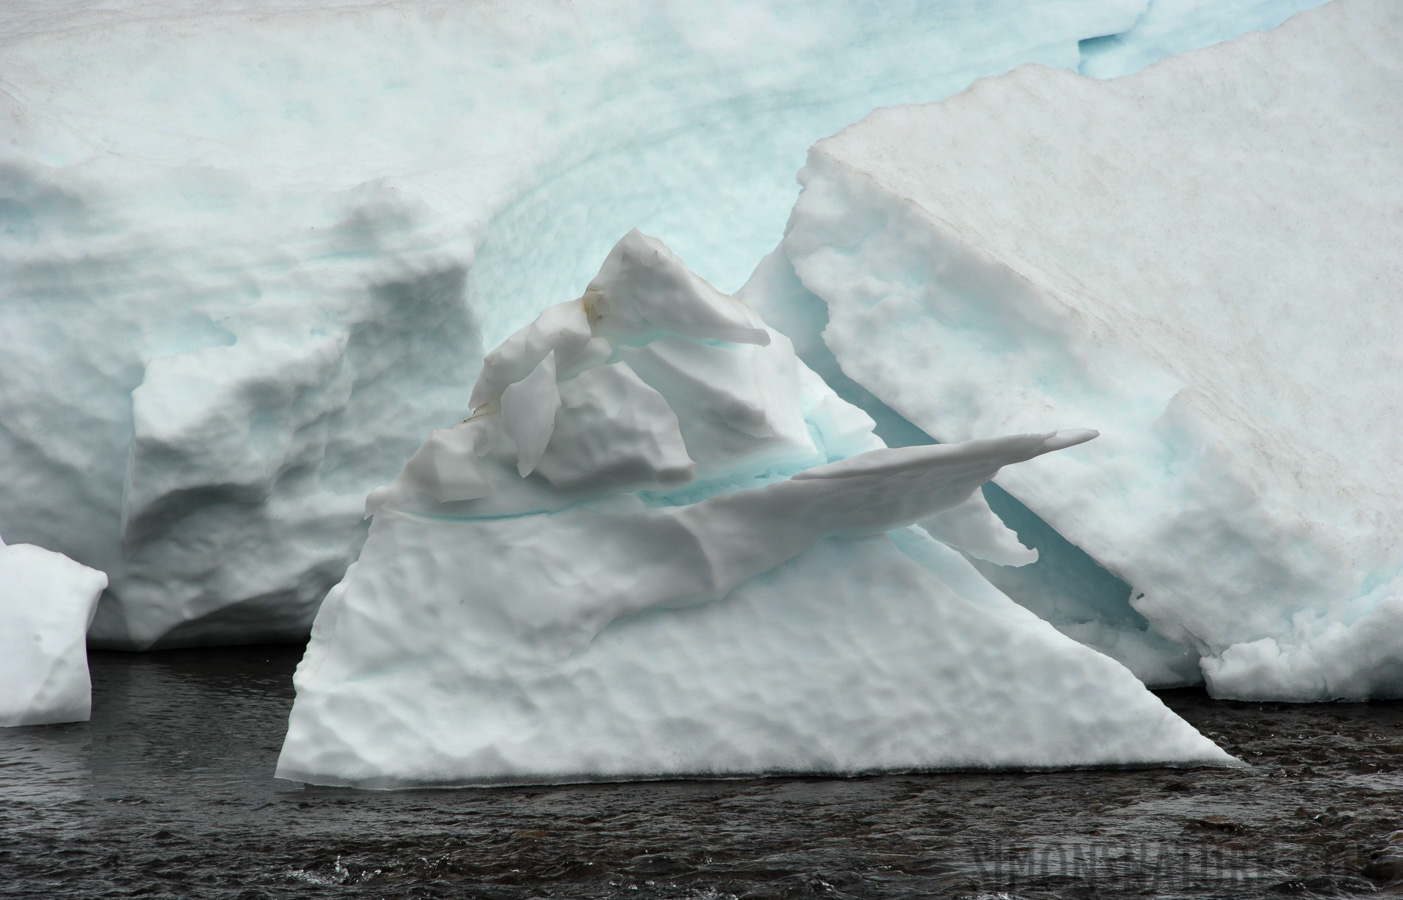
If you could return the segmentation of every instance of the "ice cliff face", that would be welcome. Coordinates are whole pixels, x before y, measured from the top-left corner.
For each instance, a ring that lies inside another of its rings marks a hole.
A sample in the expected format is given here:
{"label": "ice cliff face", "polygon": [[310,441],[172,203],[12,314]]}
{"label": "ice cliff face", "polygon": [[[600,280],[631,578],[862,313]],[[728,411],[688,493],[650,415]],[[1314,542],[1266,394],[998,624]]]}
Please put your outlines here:
{"label": "ice cliff face", "polygon": [[[1399,286],[1403,284],[1403,170],[1396,151],[1403,133],[1403,11],[1394,3],[1350,0],[1297,16],[1271,33],[1180,56],[1123,79],[1100,82],[1044,67],[1025,67],[938,104],[882,110],[814,148],[773,279],[797,276],[796,297],[821,297],[829,318],[822,336],[845,376],[890,410],[942,441],[1074,421],[1095,424],[1104,436],[1075,459],[1010,468],[999,483],[1134,589],[1129,603],[1159,634],[1199,655],[1210,690],[1219,696],[1304,700],[1403,696],[1403,463],[1397,422],[1403,396]],[[1089,634],[1128,612],[1107,605],[1083,611]]]}
{"label": "ice cliff face", "polygon": [[365,536],[357,524],[365,491],[393,476],[427,430],[452,423],[483,352],[586,278],[614,236],[638,224],[666,237],[717,283],[735,285],[780,232],[806,146],[881,105],[934,99],[1025,61],[1075,67],[1090,59],[1081,40],[1115,34],[1118,51],[1153,56],[1269,23],[1247,6],[1198,7],[1124,0],[960,4],[886,3],[878,16],[842,3],[515,3],[504,5],[376,2],[269,4],[167,0],[111,5],[14,1],[0,6],[0,532],[63,552],[111,576],[92,634],[95,643],[122,647],[299,638]]}
{"label": "ice cliff face", "polygon": [[1176,717],[1117,663],[1074,643],[991,588],[964,559],[914,523],[949,532],[972,554],[1004,554],[1012,543],[976,490],[1001,467],[1082,442],[1094,433],[1066,432],[897,449],[883,448],[864,413],[838,399],[752,310],[691,274],[665,246],[634,231],[616,246],[581,298],[549,309],[489,354],[472,396],[473,416],[431,436],[392,484],[371,493],[373,524],[361,556],[323,604],[295,680],[297,695],[277,773],[284,778],[367,787],[794,772],[852,773],[898,769],[1150,763],[1223,764],[1231,759]]}
{"label": "ice cliff face", "polygon": [[105,575],[51,551],[30,545],[7,545],[0,540],[0,642],[0,727],[87,721],[91,707],[91,687],[86,653],[85,636],[100,595],[108,583]]}

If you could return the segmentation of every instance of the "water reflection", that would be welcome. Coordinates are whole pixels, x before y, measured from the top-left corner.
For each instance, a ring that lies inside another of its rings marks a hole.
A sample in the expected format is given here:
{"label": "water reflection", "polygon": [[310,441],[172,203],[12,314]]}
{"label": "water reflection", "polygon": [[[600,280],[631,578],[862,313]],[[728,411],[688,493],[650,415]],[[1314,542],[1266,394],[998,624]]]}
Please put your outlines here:
{"label": "water reflection", "polygon": [[18,804],[55,805],[82,799],[91,781],[91,757],[92,731],[88,722],[60,725],[0,728],[0,805],[7,807]]}

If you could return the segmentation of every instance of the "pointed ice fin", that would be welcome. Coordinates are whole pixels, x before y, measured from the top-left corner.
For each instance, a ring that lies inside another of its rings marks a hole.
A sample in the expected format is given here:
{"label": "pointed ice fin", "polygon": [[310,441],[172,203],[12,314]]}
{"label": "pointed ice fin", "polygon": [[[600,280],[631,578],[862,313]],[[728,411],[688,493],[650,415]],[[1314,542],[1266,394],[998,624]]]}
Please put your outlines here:
{"label": "pointed ice fin", "polygon": [[583,299],[596,318],[596,329],[609,336],[643,334],[654,330],[695,338],[768,346],[770,338],[760,317],[745,304],[721,292],[692,272],[661,242],[634,229],[622,238],[610,253],[597,276],[590,282]]}

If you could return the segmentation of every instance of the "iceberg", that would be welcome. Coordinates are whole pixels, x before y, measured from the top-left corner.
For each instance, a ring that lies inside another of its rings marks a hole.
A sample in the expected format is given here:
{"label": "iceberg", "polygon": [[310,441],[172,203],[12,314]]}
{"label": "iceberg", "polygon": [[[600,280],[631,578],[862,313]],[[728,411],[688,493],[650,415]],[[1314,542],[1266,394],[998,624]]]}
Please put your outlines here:
{"label": "iceberg", "polygon": [[6,544],[0,539],[0,727],[62,723],[89,720],[91,709],[91,689],[85,637],[99,598],[107,583],[106,575],[47,549],[27,544]]}
{"label": "iceberg", "polygon": [[1232,764],[1230,757],[1172,713],[1121,665],[1070,640],[993,589],[960,555],[925,529],[951,534],[969,553],[1000,556],[1015,544],[976,492],[1000,468],[1090,440],[1094,432],[1066,431],[896,449],[883,447],[866,415],[838,398],[751,309],[690,272],[662,243],[634,230],[618,243],[580,298],[548,309],[488,355],[474,390],[472,417],[431,435],[395,480],[367,497],[373,521],[361,555],[325,599],[294,681],[297,693],[276,774],[284,779],[370,788],[785,773],[854,773],[913,769]]}
{"label": "iceberg", "polygon": [[1209,691],[1219,697],[1300,701],[1403,696],[1403,466],[1397,410],[1403,409],[1403,360],[1393,336],[1403,331],[1395,290],[1403,280],[1403,173],[1396,155],[1403,115],[1403,11],[1388,1],[1343,0],[1296,16],[1272,31],[1168,59],[1131,76],[1102,81],[1034,65],[985,81],[942,103],[884,109],[814,147],[801,179],[805,185],[769,280],[791,279],[792,317],[815,355],[815,322],[835,368],[889,413],[943,442],[1076,420],[1097,426],[1103,437],[1073,457],[1032,461],[1003,471],[997,483],[1131,589],[1122,601],[1104,593],[1084,605],[1086,638],[1107,645],[1139,628],[1124,615],[1142,616],[1158,636],[1198,657]]}
{"label": "iceberg", "polygon": [[453,423],[486,350],[587,278],[614,236],[637,223],[663,236],[716,284],[737,285],[781,232],[807,146],[881,105],[937,99],[1026,61],[1073,68],[1085,63],[1086,39],[1112,35],[1137,58],[1170,52],[1256,24],[1240,4],[1183,5],[1139,0],[1006,0],[976,4],[884,3],[881,16],[844,2],[661,3],[527,0],[501,5],[324,0],[268,5],[235,0],[0,4],[0,118],[0,442],[0,532],[63,552],[111,576],[90,636],[94,645],[127,648],[304,639],[317,606],[365,540],[358,518],[366,491],[392,478],[424,432]]}

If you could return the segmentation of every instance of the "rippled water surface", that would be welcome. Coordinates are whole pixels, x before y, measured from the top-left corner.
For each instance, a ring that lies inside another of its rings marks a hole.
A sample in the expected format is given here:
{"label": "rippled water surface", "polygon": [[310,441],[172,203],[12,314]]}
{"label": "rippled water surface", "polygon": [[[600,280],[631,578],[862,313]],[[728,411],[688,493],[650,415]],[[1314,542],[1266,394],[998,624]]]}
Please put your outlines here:
{"label": "rippled water surface", "polygon": [[1266,897],[1403,893],[1403,804],[1403,704],[1291,706],[1212,702],[1198,691],[1165,692],[1165,702],[1254,767],[1250,769],[890,776],[846,780],[804,779],[654,783],[378,793],[300,787],[271,777],[292,696],[290,678],[301,648],[261,647],[140,654],[93,654],[94,714],[90,724],[0,730],[0,896],[46,898],[151,897],[261,898],[266,897],[679,897]]}

